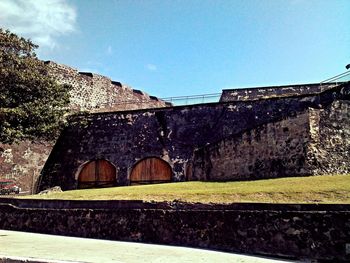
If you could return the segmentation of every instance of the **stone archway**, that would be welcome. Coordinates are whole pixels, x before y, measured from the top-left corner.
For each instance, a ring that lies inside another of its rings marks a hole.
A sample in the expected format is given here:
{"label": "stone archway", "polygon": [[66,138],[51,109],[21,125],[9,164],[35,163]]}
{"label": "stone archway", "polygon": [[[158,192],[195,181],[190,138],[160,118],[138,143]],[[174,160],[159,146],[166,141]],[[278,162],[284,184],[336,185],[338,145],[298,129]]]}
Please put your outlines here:
{"label": "stone archway", "polygon": [[115,166],[110,162],[106,160],[100,159],[98,160],[94,160],[87,163],[83,166],[79,174],[78,179],[78,189],[89,188],[94,188],[109,187],[116,186],[116,179],[117,175]]}
{"label": "stone archway", "polygon": [[165,161],[159,158],[155,157],[148,157],[150,158],[145,158],[139,161],[134,165],[130,175],[130,185],[147,184],[151,184],[160,183],[171,182],[172,176],[172,170],[169,164]]}

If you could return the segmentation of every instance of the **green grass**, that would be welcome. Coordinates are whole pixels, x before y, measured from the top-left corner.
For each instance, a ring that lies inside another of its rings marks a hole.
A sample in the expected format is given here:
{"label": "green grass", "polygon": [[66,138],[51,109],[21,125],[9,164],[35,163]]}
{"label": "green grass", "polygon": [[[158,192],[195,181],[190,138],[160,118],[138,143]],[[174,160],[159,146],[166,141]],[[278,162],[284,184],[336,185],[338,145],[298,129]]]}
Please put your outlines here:
{"label": "green grass", "polygon": [[81,190],[66,191],[61,193],[53,193],[46,195],[25,196],[24,198],[52,199],[77,200],[124,200],[167,201],[178,200],[188,202],[215,203],[250,202],[283,203],[350,203],[350,175],[336,175],[332,176],[323,176],[297,177],[238,182],[184,182],[152,185],[134,186]]}

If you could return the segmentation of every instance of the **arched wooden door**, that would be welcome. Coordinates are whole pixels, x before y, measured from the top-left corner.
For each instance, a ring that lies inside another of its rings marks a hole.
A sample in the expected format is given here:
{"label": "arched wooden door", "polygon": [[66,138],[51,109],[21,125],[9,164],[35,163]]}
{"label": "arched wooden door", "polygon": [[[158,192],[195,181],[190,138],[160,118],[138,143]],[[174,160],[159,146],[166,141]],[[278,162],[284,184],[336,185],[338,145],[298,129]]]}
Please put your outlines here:
{"label": "arched wooden door", "polygon": [[158,158],[147,158],[138,162],[133,168],[130,177],[130,185],[145,184],[149,184],[160,183],[171,182],[172,172],[171,168],[169,164],[163,160]]}
{"label": "arched wooden door", "polygon": [[96,160],[88,163],[83,167],[79,175],[78,180],[78,188],[90,188],[107,187],[116,186],[116,168],[109,162],[105,160]]}

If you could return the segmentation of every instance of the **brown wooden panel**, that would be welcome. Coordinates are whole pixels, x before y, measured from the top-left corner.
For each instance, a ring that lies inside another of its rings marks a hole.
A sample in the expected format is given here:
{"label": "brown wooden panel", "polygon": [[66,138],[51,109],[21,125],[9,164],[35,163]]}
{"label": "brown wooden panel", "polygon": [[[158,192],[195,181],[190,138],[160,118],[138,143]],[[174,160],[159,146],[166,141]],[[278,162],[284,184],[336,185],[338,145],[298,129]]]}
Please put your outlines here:
{"label": "brown wooden panel", "polygon": [[134,167],[131,173],[130,178],[130,184],[139,184],[156,183],[167,182],[171,181],[171,177],[172,173],[171,168],[168,163],[158,158],[146,158],[137,163]]}
{"label": "brown wooden panel", "polygon": [[109,162],[105,160],[95,160],[97,161],[92,161],[86,164],[81,171],[78,178],[78,188],[84,188],[105,187],[114,186],[116,183],[116,170],[114,166]]}
{"label": "brown wooden panel", "polygon": [[116,170],[114,166],[109,162],[105,160],[98,160],[97,163],[96,175],[97,177],[97,185],[99,186],[103,186],[108,187],[106,186],[111,186],[115,185],[116,179]]}
{"label": "brown wooden panel", "polygon": [[90,162],[86,164],[81,171],[79,177],[79,182],[92,182],[96,181],[96,162]]}

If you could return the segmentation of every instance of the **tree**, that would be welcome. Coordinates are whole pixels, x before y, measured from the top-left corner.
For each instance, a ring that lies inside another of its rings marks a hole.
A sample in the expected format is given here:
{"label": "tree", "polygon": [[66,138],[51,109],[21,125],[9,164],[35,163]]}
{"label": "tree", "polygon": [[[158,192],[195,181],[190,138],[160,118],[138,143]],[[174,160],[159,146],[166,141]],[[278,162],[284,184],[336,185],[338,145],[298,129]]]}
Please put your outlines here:
{"label": "tree", "polygon": [[7,143],[26,139],[33,140],[39,139],[52,140],[56,138],[60,132],[64,122],[64,117],[68,111],[69,95],[70,86],[58,84],[48,73],[48,69],[44,62],[38,59],[34,51],[38,46],[34,44],[29,40],[22,38],[11,32],[0,28],[0,142]]}

